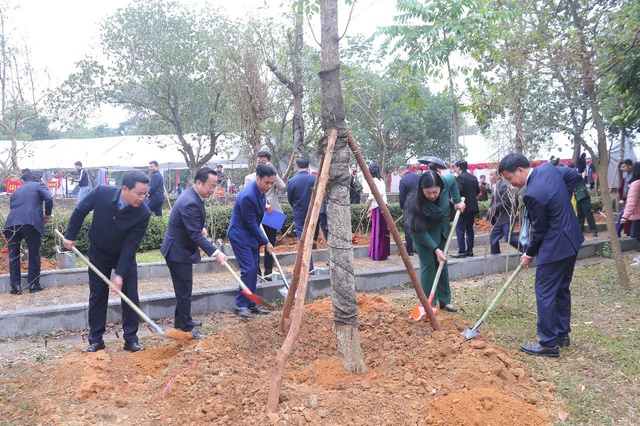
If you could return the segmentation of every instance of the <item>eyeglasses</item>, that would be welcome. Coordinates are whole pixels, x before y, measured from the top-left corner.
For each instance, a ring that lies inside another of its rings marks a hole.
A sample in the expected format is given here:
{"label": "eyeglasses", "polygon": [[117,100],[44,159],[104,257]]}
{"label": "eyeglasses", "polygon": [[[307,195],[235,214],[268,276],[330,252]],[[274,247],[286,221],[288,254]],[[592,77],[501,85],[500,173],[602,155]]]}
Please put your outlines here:
{"label": "eyeglasses", "polygon": [[146,192],[133,192],[132,190],[132,192],[135,197],[139,199],[145,199],[148,193]]}

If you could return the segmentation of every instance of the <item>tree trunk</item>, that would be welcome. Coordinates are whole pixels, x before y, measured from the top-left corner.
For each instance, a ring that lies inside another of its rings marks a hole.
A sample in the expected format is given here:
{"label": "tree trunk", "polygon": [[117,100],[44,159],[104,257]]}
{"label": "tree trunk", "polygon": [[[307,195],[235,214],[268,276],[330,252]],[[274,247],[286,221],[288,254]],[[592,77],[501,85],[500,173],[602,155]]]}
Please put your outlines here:
{"label": "tree trunk", "polygon": [[332,299],[334,316],[334,323],[338,339],[338,350],[342,363],[346,370],[352,373],[361,373],[367,370],[360,346],[358,326],[358,311],[356,297],[352,235],[351,230],[349,188],[350,179],[349,172],[349,157],[347,129],[340,79],[338,20],[337,0],[322,0],[320,4],[321,32],[321,110],[324,133],[327,137],[332,129],[338,129],[338,137],[329,171],[329,181],[327,191],[327,213],[329,233],[328,241],[331,270]]}
{"label": "tree trunk", "polygon": [[302,72],[302,51],[304,43],[303,34],[304,36],[303,25],[304,16],[303,13],[303,0],[298,0],[296,5],[295,20],[294,48],[291,62],[293,78],[293,84],[294,112],[292,124],[294,152],[298,158],[303,155],[304,141],[303,97]]}
{"label": "tree trunk", "polygon": [[620,285],[624,289],[629,290],[631,287],[625,261],[621,249],[620,242],[615,230],[615,218],[608,183],[608,174],[609,158],[604,127],[600,113],[600,108],[595,88],[594,71],[590,60],[591,56],[587,50],[587,45],[584,33],[585,29],[582,21],[578,15],[577,8],[574,0],[569,1],[573,22],[580,35],[579,42],[576,47],[581,60],[581,72],[594,123],[597,131],[598,149],[597,159],[592,153],[592,161],[596,161],[596,167],[601,194],[606,216],[607,227],[611,247]]}

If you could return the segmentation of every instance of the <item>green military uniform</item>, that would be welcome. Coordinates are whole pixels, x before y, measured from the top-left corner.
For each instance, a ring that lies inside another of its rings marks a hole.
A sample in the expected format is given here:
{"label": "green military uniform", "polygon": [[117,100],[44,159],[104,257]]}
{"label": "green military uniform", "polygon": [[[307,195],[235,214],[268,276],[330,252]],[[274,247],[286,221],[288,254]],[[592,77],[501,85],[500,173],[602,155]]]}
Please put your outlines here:
{"label": "green military uniform", "polygon": [[580,225],[581,231],[583,229],[585,217],[590,228],[595,237],[597,234],[597,228],[593,214],[589,191],[583,178],[582,175],[579,175],[576,185],[575,193],[576,201],[577,218]]}
{"label": "green military uniform", "polygon": [[[427,199],[422,207],[423,218],[427,223],[427,230],[419,234],[411,234],[414,242],[415,249],[418,254],[420,262],[420,277],[421,285],[425,294],[429,294],[435,278],[438,266],[437,258],[434,252],[437,248],[444,249],[450,230],[450,219],[449,215],[450,199],[456,204],[461,202],[459,190],[454,175],[442,175],[444,186],[439,197],[434,203]],[[443,306],[451,303],[451,293],[449,284],[448,267],[445,262],[435,293],[434,306],[437,300]]]}

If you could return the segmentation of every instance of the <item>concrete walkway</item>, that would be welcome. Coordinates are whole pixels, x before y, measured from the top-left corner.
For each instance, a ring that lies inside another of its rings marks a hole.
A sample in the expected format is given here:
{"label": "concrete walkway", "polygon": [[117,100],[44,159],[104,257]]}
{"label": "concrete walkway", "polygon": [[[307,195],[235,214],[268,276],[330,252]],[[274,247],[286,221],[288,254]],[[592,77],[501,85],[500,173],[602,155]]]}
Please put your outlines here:
{"label": "concrete walkway", "polygon": [[[27,292],[17,297],[6,292],[0,294],[0,337],[10,338],[61,330],[78,330],[88,326],[87,315],[89,292],[86,267],[74,270],[45,271],[41,282],[47,287],[45,291],[33,294]],[[233,309],[237,292],[237,286],[228,272],[212,259],[207,259],[194,267],[193,316]],[[172,318],[174,314],[175,302],[172,284],[165,263],[139,264],[139,276],[140,307],[151,319]],[[386,261],[376,262],[368,258],[368,246],[354,247],[357,291],[372,291],[404,285],[409,282],[409,275],[393,244],[392,255]],[[450,259],[449,272],[451,280],[503,272],[508,263],[510,269],[515,268],[519,260],[512,248],[510,255],[484,255],[483,251],[488,250],[485,234],[476,237],[476,257],[462,259]],[[323,275],[311,276],[306,297],[317,297],[330,295],[330,267],[324,266],[328,258],[328,250],[315,250],[313,259],[317,265],[323,265]],[[262,297],[272,302],[282,298],[278,290],[284,286],[281,281],[260,283],[257,292]],[[602,234],[600,238],[587,240],[579,252],[579,258],[592,257],[608,239]],[[118,323],[121,318],[120,300],[115,294],[110,298],[107,322]],[[292,271],[297,252],[278,255],[286,273]],[[633,239],[622,239],[623,250],[631,250],[637,247],[637,241]],[[412,259],[415,268],[418,273],[419,261],[416,255]],[[230,258],[230,263],[235,265],[235,259]]]}

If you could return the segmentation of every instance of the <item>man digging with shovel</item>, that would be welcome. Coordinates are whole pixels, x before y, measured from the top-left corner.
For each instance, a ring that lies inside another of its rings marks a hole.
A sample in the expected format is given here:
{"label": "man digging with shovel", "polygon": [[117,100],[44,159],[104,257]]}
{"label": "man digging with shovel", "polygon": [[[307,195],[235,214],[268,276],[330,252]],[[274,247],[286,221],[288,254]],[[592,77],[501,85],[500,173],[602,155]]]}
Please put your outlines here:
{"label": "man digging with shovel", "polygon": [[556,167],[550,163],[545,163],[533,170],[529,161],[524,155],[513,153],[504,157],[499,164],[499,173],[516,188],[524,188],[523,201],[526,208],[525,215],[531,222],[531,233],[526,251],[521,257],[521,263],[524,268],[528,267],[534,256],[537,256],[536,263],[535,289],[538,315],[537,329],[539,338],[538,342],[522,345],[521,350],[527,354],[554,358],[559,356],[559,347],[569,346],[571,303],[570,286],[578,252],[584,239],[570,200],[570,194],[573,194],[579,173],[574,169],[563,167]]}

